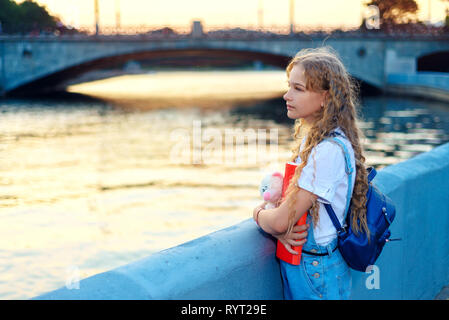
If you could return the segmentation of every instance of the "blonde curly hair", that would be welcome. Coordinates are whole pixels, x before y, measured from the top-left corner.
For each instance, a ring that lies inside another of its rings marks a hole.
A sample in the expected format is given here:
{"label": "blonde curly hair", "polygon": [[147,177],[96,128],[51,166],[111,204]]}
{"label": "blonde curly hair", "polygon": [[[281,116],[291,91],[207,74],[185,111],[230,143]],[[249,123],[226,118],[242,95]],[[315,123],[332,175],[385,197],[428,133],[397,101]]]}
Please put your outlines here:
{"label": "blonde curly hair", "polygon": [[[294,127],[292,155],[291,162],[300,156],[301,163],[297,168],[289,186],[286,191],[285,200],[289,201],[289,213],[287,234],[291,232],[293,227],[296,223],[294,207],[296,200],[295,194],[300,190],[296,183],[301,174],[302,170],[306,165],[312,150],[336,128],[340,127],[352,145],[354,151],[356,167],[356,177],[350,205],[353,230],[357,233],[363,230],[365,233],[369,234],[366,218],[366,193],[368,189],[367,171],[365,167],[365,159],[360,141],[363,135],[357,124],[358,117],[356,107],[358,103],[358,98],[359,89],[356,83],[348,73],[335,51],[328,47],[323,47],[312,49],[304,49],[298,52],[286,68],[288,78],[294,65],[300,64],[303,68],[306,81],[306,89],[318,92],[326,89],[327,93],[323,108],[317,111],[315,123],[308,124],[302,119],[296,119]],[[316,226],[319,218],[319,204],[315,200],[309,211]],[[300,152],[301,141],[307,135],[302,152]]]}

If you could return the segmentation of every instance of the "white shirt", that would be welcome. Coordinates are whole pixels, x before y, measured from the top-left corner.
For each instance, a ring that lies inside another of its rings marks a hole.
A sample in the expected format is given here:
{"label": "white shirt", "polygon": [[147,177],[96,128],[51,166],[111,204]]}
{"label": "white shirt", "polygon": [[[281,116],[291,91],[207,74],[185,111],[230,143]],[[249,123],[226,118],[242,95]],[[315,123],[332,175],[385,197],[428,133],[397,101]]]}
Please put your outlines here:
{"label": "white shirt", "polygon": [[[323,203],[327,203],[331,204],[341,225],[343,225],[345,207],[348,189],[348,177],[345,170],[345,160],[342,148],[334,142],[324,140],[317,145],[311,152],[308,159],[307,164],[303,169],[300,177],[298,180],[298,186],[313,193],[318,196],[319,212],[319,220],[313,231],[315,242],[320,245],[325,245],[329,243],[337,236],[337,232],[328,215]],[[352,191],[354,187],[356,172],[354,152],[351,143],[345,138],[336,136],[345,144],[349,154],[352,167],[354,169],[352,177]],[[334,130],[343,135],[343,131],[339,128]],[[300,150],[304,148],[305,137],[301,145]],[[295,162],[302,163],[299,155]]]}

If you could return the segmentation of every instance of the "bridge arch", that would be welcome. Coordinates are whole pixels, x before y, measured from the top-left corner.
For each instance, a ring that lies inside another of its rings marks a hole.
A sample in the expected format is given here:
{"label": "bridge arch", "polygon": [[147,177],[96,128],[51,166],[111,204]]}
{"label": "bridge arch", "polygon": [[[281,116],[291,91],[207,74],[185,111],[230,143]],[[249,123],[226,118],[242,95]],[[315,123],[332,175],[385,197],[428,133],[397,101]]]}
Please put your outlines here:
{"label": "bridge arch", "polygon": [[449,50],[444,51],[439,51],[424,55],[417,58],[417,71],[429,71],[444,72],[449,73]]}
{"label": "bridge arch", "polygon": [[176,62],[185,59],[206,59],[210,58],[219,59],[233,59],[245,62],[259,61],[265,64],[284,69],[292,57],[279,54],[267,53],[257,51],[245,50],[220,49],[208,48],[187,48],[185,49],[166,49],[146,50],[129,53],[124,53],[97,58],[64,68],[50,74],[45,75],[30,82],[21,85],[9,92],[11,94],[40,92],[51,91],[54,87],[59,87],[66,82],[83,74],[90,71],[107,68],[123,64],[129,61],[154,61],[156,65],[161,60]]}
{"label": "bridge arch", "polygon": [[90,70],[98,69],[129,60],[158,59],[175,59],[179,57],[218,56],[235,59],[257,60],[270,65],[276,65],[284,68],[289,60],[295,53],[304,48],[321,46],[325,43],[337,51],[353,77],[363,80],[367,84],[383,89],[387,86],[385,74],[385,50],[394,50],[397,56],[414,59],[421,57],[419,68],[428,61],[424,57],[449,50],[449,42],[440,39],[404,40],[377,38],[369,38],[354,36],[330,39],[314,38],[288,38],[284,37],[252,39],[224,39],[218,38],[196,39],[187,38],[173,39],[151,39],[136,37],[118,37],[49,38],[34,38],[0,37],[2,48],[0,52],[0,95],[13,91],[19,92],[34,88],[41,92],[40,86],[50,87],[62,84],[65,80],[76,77]]}

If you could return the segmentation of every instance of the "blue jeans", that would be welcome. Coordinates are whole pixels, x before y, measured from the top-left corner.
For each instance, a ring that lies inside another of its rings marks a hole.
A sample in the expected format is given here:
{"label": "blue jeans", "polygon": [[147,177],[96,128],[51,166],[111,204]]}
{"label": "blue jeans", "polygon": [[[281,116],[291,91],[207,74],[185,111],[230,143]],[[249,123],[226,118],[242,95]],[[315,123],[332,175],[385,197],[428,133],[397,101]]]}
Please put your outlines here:
{"label": "blue jeans", "polygon": [[299,265],[293,265],[280,260],[280,266],[283,283],[284,299],[289,300],[320,300],[325,299],[334,300],[349,299],[351,291],[352,283],[351,273],[349,267],[342,257],[338,249],[333,252],[331,251],[337,246],[337,237],[329,244],[325,246],[316,245],[313,234],[313,223],[308,215],[307,220],[310,226],[306,243],[303,246],[303,250],[319,253],[330,253],[325,256],[318,256],[302,253],[301,260]]}

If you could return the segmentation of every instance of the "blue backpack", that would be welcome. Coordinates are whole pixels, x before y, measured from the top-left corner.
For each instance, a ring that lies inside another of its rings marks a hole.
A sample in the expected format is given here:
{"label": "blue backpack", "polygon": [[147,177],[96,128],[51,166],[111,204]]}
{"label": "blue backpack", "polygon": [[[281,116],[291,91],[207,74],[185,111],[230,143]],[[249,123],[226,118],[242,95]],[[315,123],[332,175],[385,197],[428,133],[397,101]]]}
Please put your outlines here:
{"label": "blue backpack", "polygon": [[354,169],[351,165],[349,154],[345,145],[342,141],[335,137],[326,139],[338,144],[343,150],[345,157],[345,168],[348,175],[348,190],[346,207],[345,212],[345,224],[342,228],[335,213],[330,204],[324,204],[331,220],[337,231],[339,251],[348,265],[353,269],[364,272],[366,272],[368,266],[373,265],[379,256],[386,242],[401,239],[390,239],[390,232],[389,228],[395,217],[395,207],[391,199],[385,195],[373,185],[372,180],[378,172],[372,167],[367,168],[368,172],[368,185],[366,209],[367,224],[370,231],[370,235],[369,240],[366,233],[360,230],[357,235],[352,229],[352,220],[350,206],[350,201],[352,193],[352,176]]}

